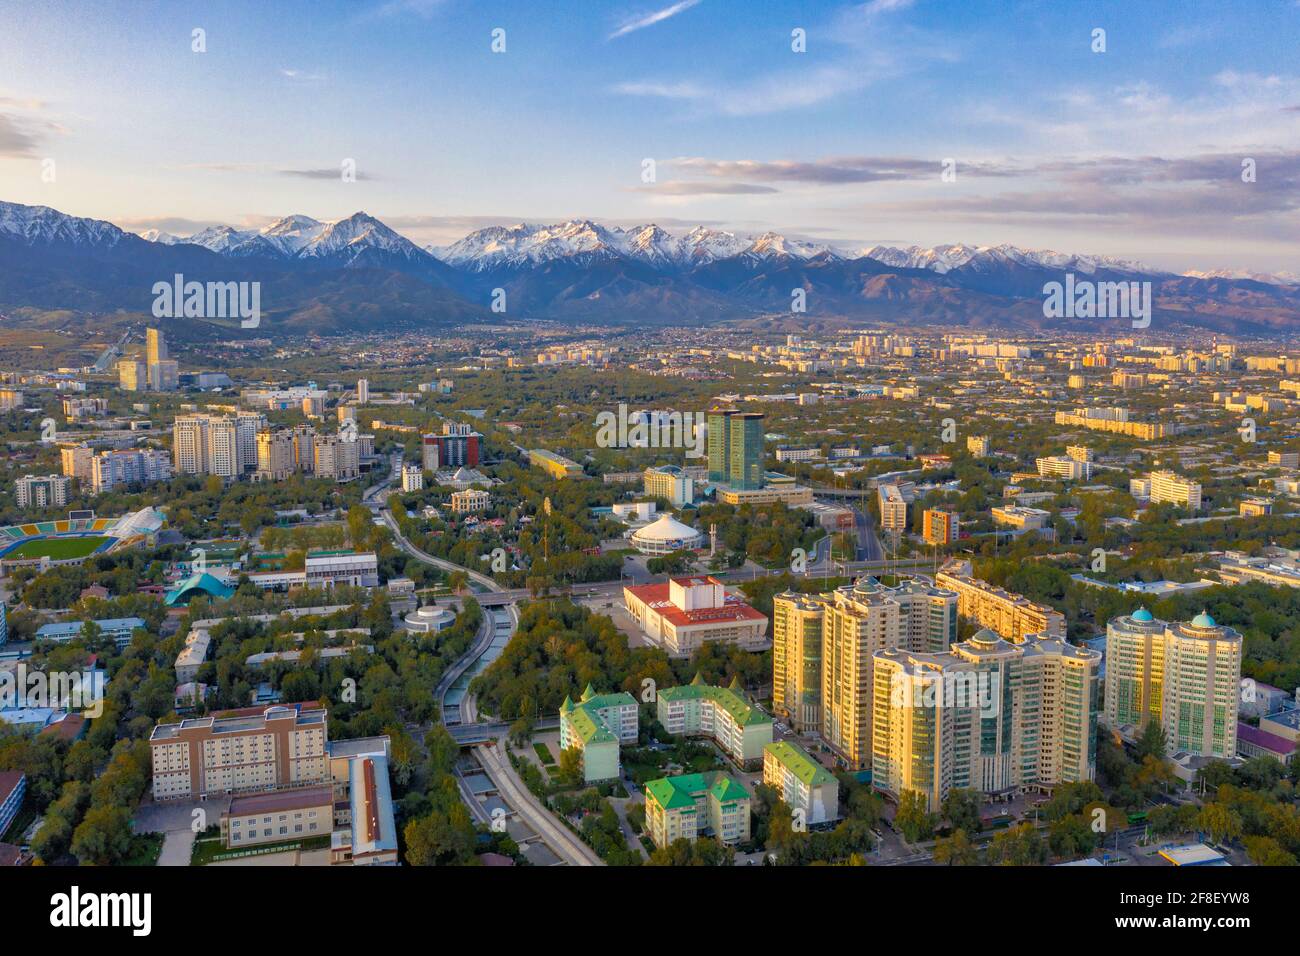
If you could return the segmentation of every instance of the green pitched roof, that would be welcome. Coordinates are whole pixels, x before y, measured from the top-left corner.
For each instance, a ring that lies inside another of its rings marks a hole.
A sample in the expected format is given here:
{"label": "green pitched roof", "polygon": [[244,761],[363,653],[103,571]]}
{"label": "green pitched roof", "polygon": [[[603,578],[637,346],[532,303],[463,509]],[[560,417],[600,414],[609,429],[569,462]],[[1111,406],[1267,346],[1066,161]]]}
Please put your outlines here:
{"label": "green pitched roof", "polygon": [[580,699],[584,702],[595,696],[595,691],[592,685],[588,683],[585,688]]}
{"label": "green pitched roof", "polygon": [[659,690],[659,697],[670,702],[691,699],[708,699],[724,709],[739,726],[750,726],[772,722],[771,718],[756,706],[751,704],[732,689],[709,685],[691,683],[693,684]]}
{"label": "green pitched roof", "polygon": [[834,776],[799,746],[783,741],[767,744],[764,748],[765,752],[771,753],[774,758],[806,785],[817,786],[834,781]]}
{"label": "green pitched roof", "polygon": [[610,707],[631,705],[636,707],[636,700],[628,692],[615,692],[617,693],[584,695],[580,706],[592,709],[602,709]]}
{"label": "green pitched roof", "polygon": [[581,705],[570,710],[567,715],[575,734],[583,741],[584,745],[595,743],[617,741],[617,737],[608,730]]}
{"label": "green pitched roof", "polygon": [[662,778],[648,782],[645,786],[647,793],[665,809],[693,809],[698,795],[707,792],[720,802],[731,802],[750,799],[750,792],[735,779],[722,772],[688,774]]}

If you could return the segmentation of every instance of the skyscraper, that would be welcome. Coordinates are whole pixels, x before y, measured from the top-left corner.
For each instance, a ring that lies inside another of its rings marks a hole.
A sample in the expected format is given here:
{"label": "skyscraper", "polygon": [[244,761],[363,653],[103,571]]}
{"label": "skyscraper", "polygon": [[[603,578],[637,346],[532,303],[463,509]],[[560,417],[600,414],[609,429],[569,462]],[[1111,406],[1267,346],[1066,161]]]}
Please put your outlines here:
{"label": "skyscraper", "polygon": [[911,653],[900,648],[877,651],[873,660],[872,780],[875,788],[897,796],[908,790],[920,793],[933,812],[954,788],[973,789],[985,794],[998,794],[1033,785],[1050,786],[1093,779],[1095,772],[1097,678],[1101,654],[1045,635],[1030,635],[1014,644],[986,629],[943,653]]}
{"label": "skyscraper", "polygon": [[879,650],[898,648],[920,653],[945,651],[956,637],[957,595],[915,579],[891,588],[866,577],[854,585],[842,587],[829,594],[806,596],[788,592],[774,598],[773,659],[774,709],[793,722],[802,721],[806,731],[816,731],[843,762],[853,770],[867,769],[871,765],[872,683],[873,655]]}
{"label": "skyscraper", "polygon": [[819,733],[821,728],[821,676],[822,634],[826,607],[825,602],[816,597],[788,592],[773,597],[773,711],[786,719],[797,733]]}
{"label": "skyscraper", "polygon": [[732,417],[740,413],[734,408],[721,408],[708,411],[707,445],[708,449],[708,476],[711,483],[727,483],[729,479],[730,430]]}
{"label": "skyscraper", "polygon": [[755,490],[763,488],[764,468],[764,414],[747,412],[731,416],[728,440],[728,475],[727,482],[731,487],[742,490]]}
{"label": "skyscraper", "polygon": [[1235,629],[1219,625],[1204,611],[1186,623],[1168,623],[1155,618],[1145,609],[1108,621],[1105,722],[1115,730],[1127,725],[1139,729],[1149,721],[1157,721],[1164,729],[1168,753],[1183,751],[1193,755],[1224,758],[1236,757],[1236,736],[1241,690],[1242,636]]}

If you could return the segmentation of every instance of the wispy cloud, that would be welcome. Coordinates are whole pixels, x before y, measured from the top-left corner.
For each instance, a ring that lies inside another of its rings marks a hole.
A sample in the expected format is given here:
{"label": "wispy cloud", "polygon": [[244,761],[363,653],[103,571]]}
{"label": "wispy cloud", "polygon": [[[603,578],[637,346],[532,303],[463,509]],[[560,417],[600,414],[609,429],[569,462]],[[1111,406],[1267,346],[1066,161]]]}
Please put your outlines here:
{"label": "wispy cloud", "polygon": [[326,78],[324,73],[311,72],[290,68],[281,68],[279,71],[282,76],[292,81],[305,83],[320,82]]}
{"label": "wispy cloud", "polygon": [[0,113],[0,156],[17,157],[28,157],[36,155],[36,148],[40,140],[26,125],[8,115]]}
{"label": "wispy cloud", "polygon": [[[717,160],[700,157],[681,157],[669,161],[668,165],[688,172],[717,178],[825,185],[837,185],[891,181],[935,179],[943,169],[941,158],[847,156],[804,161]],[[962,163],[963,174],[978,177],[1003,177],[1020,175],[1023,171],[1018,165],[996,161],[975,160]]]}
{"label": "wispy cloud", "polygon": [[760,115],[814,106],[847,94],[859,92],[880,81],[924,68],[935,62],[954,59],[953,44],[949,40],[905,26],[883,29],[881,19],[910,7],[913,0],[874,0],[865,4],[837,9],[822,26],[809,25],[808,36],[817,38],[825,52],[815,59],[791,55],[789,69],[766,69],[751,76],[727,80],[682,79],[669,82],[652,78],[625,81],[612,87],[613,92],[627,96],[650,97],[694,103],[700,113],[740,117]]}
{"label": "wispy cloud", "polygon": [[717,183],[713,182],[675,180],[644,186],[634,187],[633,191],[670,196],[739,195],[754,195],[769,194],[779,192],[776,188],[757,184],[738,182]]}
{"label": "wispy cloud", "polygon": [[[224,162],[214,162],[183,164],[177,168],[192,170],[215,172],[272,175],[317,180],[340,179],[342,166],[297,168],[293,167],[279,167],[264,163]],[[371,181],[377,178],[361,169],[355,172],[355,179],[359,181]]]}
{"label": "wispy cloud", "polygon": [[608,39],[612,40],[629,34],[667,20],[699,4],[702,0],[682,0],[662,9],[628,19],[610,34]]}

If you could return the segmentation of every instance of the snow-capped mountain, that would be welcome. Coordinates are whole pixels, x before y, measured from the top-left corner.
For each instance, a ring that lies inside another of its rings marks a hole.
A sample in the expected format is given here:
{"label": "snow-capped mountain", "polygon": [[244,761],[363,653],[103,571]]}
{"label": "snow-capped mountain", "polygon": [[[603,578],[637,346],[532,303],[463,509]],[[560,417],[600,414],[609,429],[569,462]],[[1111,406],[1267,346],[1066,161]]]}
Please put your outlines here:
{"label": "snow-capped mountain", "polygon": [[[182,240],[171,236],[171,241],[199,245],[221,255],[236,258],[257,257],[325,261],[346,265],[377,256],[384,257],[392,256],[412,263],[429,264],[429,254],[375,218],[359,211],[343,220],[324,222],[302,215],[287,216],[259,229],[236,229],[226,225],[210,227]],[[143,237],[155,241],[163,241],[147,234]]]}
{"label": "snow-capped mountain", "polygon": [[675,236],[653,223],[630,227],[605,226],[584,218],[551,225],[521,224],[505,227],[490,227],[475,232],[448,246],[427,250],[448,264],[475,272],[501,268],[518,269],[559,260],[585,261],[621,257],[662,269],[688,269],[697,265],[744,254],[757,259],[784,257],[807,259],[829,251],[827,247],[813,245],[769,232],[754,238],[741,238],[732,233],[696,227],[683,236]]}
{"label": "snow-capped mountain", "polygon": [[1281,272],[1265,273],[1244,269],[1219,269],[1204,271],[1190,270],[1181,274],[1190,278],[1211,279],[1249,280],[1272,285],[1289,286],[1300,285],[1300,273],[1285,271]]}
{"label": "snow-capped mountain", "polygon": [[185,241],[170,233],[156,229],[150,229],[140,234],[140,237],[146,241],[157,243],[163,245],[171,245]]}
{"label": "snow-capped mountain", "polygon": [[512,317],[619,324],[702,323],[787,314],[792,288],[806,289],[810,315],[830,321],[870,319],[892,323],[1039,329],[1053,325],[1041,308],[1045,276],[1070,271],[1107,280],[1149,276],[1167,322],[1227,332],[1267,333],[1300,330],[1300,283],[1294,275],[1222,272],[1175,275],[1124,259],[999,246],[873,247],[855,255],[774,232],[750,237],[699,226],[681,235],[652,224],[623,228],[580,218],[553,225],[524,224],[480,230],[443,249],[425,250],[362,211],[331,223],[296,214],[255,230],[216,225],[183,239],[157,230],[138,237],[110,223],[70,216],[45,207],[0,203],[0,310],[28,307],[96,313],[148,313],[155,283],[179,273],[205,281],[255,281],[264,284],[263,302],[276,302],[276,324],[289,334],[302,329],[337,331],[456,326],[493,320],[488,306],[499,289],[506,289]]}
{"label": "snow-capped mountain", "polygon": [[1084,274],[1106,271],[1130,274],[1163,275],[1168,274],[1139,262],[1110,257],[1060,253],[1050,250],[1029,250],[1009,244],[994,246],[974,246],[957,242],[928,248],[912,246],[906,248],[875,246],[863,251],[860,255],[880,261],[897,268],[923,269],[943,274],[968,266],[975,270],[987,271],[1000,265],[1010,265],[1055,271],[1071,271]]}
{"label": "snow-capped mountain", "polygon": [[70,216],[46,206],[30,206],[0,201],[0,235],[9,235],[31,245],[45,245],[64,244],[106,247],[113,247],[127,236],[119,227],[105,221]]}

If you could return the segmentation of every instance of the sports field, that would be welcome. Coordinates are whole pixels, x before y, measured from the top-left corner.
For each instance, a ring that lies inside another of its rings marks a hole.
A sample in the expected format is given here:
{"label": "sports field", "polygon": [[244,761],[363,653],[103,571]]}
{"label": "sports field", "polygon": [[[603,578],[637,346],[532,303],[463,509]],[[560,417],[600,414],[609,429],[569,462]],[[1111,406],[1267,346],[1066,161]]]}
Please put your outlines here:
{"label": "sports field", "polygon": [[65,560],[86,557],[111,539],[104,536],[86,536],[84,537],[56,537],[35,539],[23,542],[3,556],[8,559],[27,559],[47,556],[53,560]]}

